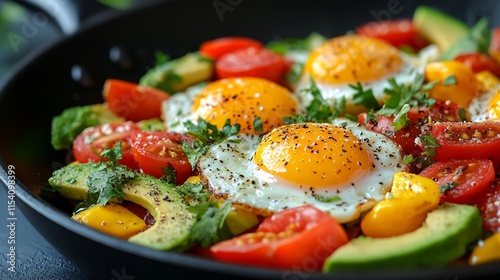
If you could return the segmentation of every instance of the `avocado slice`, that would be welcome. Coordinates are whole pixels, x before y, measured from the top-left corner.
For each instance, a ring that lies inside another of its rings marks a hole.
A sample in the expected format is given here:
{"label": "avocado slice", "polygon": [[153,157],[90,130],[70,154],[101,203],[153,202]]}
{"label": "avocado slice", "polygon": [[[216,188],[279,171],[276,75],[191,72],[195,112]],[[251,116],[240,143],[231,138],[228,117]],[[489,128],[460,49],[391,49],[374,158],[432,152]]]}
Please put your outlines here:
{"label": "avocado slice", "polygon": [[185,90],[188,87],[201,82],[209,80],[212,76],[213,72],[213,60],[202,56],[199,52],[194,52],[158,65],[146,72],[146,74],[142,76],[139,82],[140,85],[148,86],[158,88],[170,94]]}
{"label": "avocado slice", "polygon": [[[125,195],[123,199],[139,204],[148,210],[155,219],[155,224],[146,230],[129,238],[128,241],[151,248],[159,250],[169,250],[186,245],[191,227],[196,221],[196,216],[188,211],[188,208],[184,201],[182,196],[174,190],[173,186],[166,183],[152,176],[138,173],[135,177],[123,185],[122,189]],[[87,180],[90,175],[97,170],[97,165],[94,163],[69,165],[53,172],[52,176],[48,180],[49,184],[62,196],[71,199],[85,200],[87,196]]]}
{"label": "avocado slice", "polygon": [[378,238],[360,237],[337,249],[325,262],[323,268],[323,272],[352,271],[371,271],[387,269],[402,269],[424,267],[437,267],[444,266],[464,255],[467,250],[467,246],[480,239],[482,232],[480,211],[474,206],[445,203],[429,213],[423,225],[416,231],[398,236],[387,238]]}
{"label": "avocado slice", "polygon": [[430,43],[435,43],[443,52],[449,48],[455,43],[469,34],[469,28],[465,23],[454,17],[429,6],[421,5],[414,10],[413,22],[423,37],[427,39]]}

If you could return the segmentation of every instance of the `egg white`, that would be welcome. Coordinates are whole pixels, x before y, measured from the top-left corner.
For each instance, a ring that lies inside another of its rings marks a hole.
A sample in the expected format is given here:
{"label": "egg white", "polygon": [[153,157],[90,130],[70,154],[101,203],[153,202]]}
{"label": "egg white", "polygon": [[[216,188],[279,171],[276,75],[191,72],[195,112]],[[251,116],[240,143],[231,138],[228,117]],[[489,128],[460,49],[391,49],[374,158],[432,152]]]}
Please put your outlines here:
{"label": "egg white", "polygon": [[[423,75],[426,64],[437,59],[439,51],[435,45],[430,45],[422,50],[416,55],[410,55],[400,52],[403,64],[400,70],[384,77],[380,79],[369,81],[361,81],[364,90],[371,89],[376,100],[381,104],[390,97],[383,91],[391,87],[388,81],[392,78],[399,84],[412,84],[417,73]],[[314,81],[317,87],[321,93],[322,97],[332,106],[339,103],[345,97],[346,105],[346,111],[351,112],[350,108],[356,106],[352,100],[356,90],[349,86],[357,83],[328,84],[330,83]],[[308,73],[304,73],[298,83],[296,88],[293,92],[303,106],[308,106],[314,97],[305,90],[311,87],[311,77]]]}
{"label": "egg white", "polygon": [[183,133],[188,132],[184,124],[187,120],[197,124],[197,120],[193,118],[192,113],[192,107],[196,96],[201,93],[206,86],[206,83],[201,83],[187,88],[184,92],[180,92],[173,95],[169,98],[162,102],[162,118],[165,126],[168,131]]}
{"label": "egg white", "polygon": [[498,116],[489,109],[490,102],[496,95],[500,94],[500,84],[495,87],[487,89],[486,91],[482,92],[472,99],[469,105],[468,110],[470,117],[471,122],[481,122],[489,120],[499,120],[500,116]]}
{"label": "egg white", "polygon": [[[317,189],[312,186],[304,185],[300,186],[266,172],[258,167],[252,159],[261,139],[260,136],[243,134],[234,136],[223,142],[212,146],[208,152],[200,158],[197,166],[202,181],[206,183],[210,191],[216,196],[223,197],[233,203],[243,205],[252,209],[258,213],[266,215],[278,212],[285,209],[307,204],[311,204],[329,213],[341,223],[349,222],[357,219],[363,211],[371,209],[376,202],[383,200],[386,193],[390,191],[394,172],[407,170],[407,166],[403,162],[400,146],[384,136],[368,130],[356,123],[345,119],[338,119],[333,122],[335,126],[347,128],[369,148],[373,165],[367,176],[346,184]],[[331,202],[321,202],[314,196],[337,196],[338,200]]]}

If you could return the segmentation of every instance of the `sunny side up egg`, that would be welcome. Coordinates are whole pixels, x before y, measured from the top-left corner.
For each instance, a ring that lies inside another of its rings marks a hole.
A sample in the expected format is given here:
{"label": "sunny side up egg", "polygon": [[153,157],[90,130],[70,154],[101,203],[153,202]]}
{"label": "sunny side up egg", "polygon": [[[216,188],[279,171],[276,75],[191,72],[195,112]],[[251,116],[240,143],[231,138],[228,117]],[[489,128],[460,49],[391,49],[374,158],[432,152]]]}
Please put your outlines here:
{"label": "sunny side up egg", "polygon": [[390,97],[384,93],[384,89],[389,87],[388,79],[394,78],[397,83],[411,84],[414,80],[416,73],[423,73],[427,62],[436,59],[439,51],[432,46],[415,56],[411,56],[403,53],[391,45],[379,39],[356,35],[344,35],[330,39],[312,51],[305,64],[301,78],[294,92],[300,102],[307,105],[311,102],[312,96],[303,90],[311,87],[311,78],[324,98],[332,105],[339,102],[344,97],[346,102],[345,112],[354,115],[367,110],[366,108],[353,102],[353,96],[357,91],[349,86],[360,82],[365,90],[371,89],[374,96],[380,105]]}
{"label": "sunny side up egg", "polygon": [[479,94],[472,99],[468,107],[468,111],[472,122],[478,122],[496,120],[500,120],[500,81],[489,73],[480,73],[476,76],[482,86]]}
{"label": "sunny side up egg", "polygon": [[259,214],[267,216],[285,209],[307,204],[313,205],[329,213],[341,223],[353,221],[360,217],[361,213],[372,208],[376,202],[383,200],[386,193],[390,191],[394,172],[407,170],[399,146],[384,136],[368,130],[357,123],[346,119],[339,118],[330,123],[312,123],[290,124],[275,128],[263,136],[243,133],[232,137],[221,143],[214,145],[199,161],[197,167],[201,178],[215,197],[222,197],[236,204],[244,206]]}
{"label": "sunny side up egg", "polygon": [[[162,103],[162,117],[168,130],[182,133],[186,131],[184,122],[189,121],[196,123],[199,117],[221,129],[225,123],[229,119],[232,124],[240,124],[240,133],[261,134],[268,132],[272,129],[285,124],[283,118],[300,113],[301,107],[297,100],[288,89],[276,83],[261,78],[249,77],[240,77],[216,80],[206,85],[197,86],[190,88],[184,93],[177,93]],[[261,128],[255,129],[257,118],[261,123]]]}

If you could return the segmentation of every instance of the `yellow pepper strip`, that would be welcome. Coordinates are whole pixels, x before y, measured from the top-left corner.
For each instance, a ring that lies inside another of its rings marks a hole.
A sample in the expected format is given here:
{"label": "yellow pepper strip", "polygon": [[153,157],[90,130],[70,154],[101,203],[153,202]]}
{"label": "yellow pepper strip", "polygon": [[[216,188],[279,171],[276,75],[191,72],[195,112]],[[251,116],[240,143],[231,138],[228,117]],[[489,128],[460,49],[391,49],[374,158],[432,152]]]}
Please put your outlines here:
{"label": "yellow pepper strip", "polygon": [[145,221],[126,208],[118,204],[111,203],[104,206],[95,205],[72,216],[72,219],[78,222],[100,231],[122,239],[126,239],[140,232],[147,227]]}
{"label": "yellow pepper strip", "polygon": [[474,248],[469,259],[469,265],[476,265],[500,260],[500,232],[498,232],[489,237],[484,240],[479,242]]}
{"label": "yellow pepper strip", "polygon": [[485,70],[477,73],[475,75],[476,78],[480,84],[483,91],[487,91],[489,92],[495,90],[496,90],[500,83],[500,79],[495,75],[489,71]]}
{"label": "yellow pepper strip", "polygon": [[383,201],[376,204],[373,209],[363,216],[361,223],[361,228],[364,235],[371,237],[391,237],[414,231],[422,225],[428,213],[438,206],[440,199],[440,190],[438,184],[431,179],[405,172],[397,172],[394,176],[392,190]]}
{"label": "yellow pepper strip", "polygon": [[435,81],[439,81],[429,92],[429,96],[433,98],[446,101],[449,100],[457,104],[463,108],[468,108],[469,103],[480,90],[481,86],[477,80],[473,71],[461,62],[455,61],[442,61],[440,62],[432,62],[427,65],[424,74],[426,80],[430,82]]}

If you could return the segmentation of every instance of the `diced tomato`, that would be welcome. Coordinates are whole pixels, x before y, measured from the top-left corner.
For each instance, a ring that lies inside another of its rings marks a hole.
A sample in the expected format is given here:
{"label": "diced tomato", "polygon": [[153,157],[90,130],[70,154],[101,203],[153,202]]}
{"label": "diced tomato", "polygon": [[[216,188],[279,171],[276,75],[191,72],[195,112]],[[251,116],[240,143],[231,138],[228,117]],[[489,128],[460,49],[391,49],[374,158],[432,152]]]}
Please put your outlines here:
{"label": "diced tomato", "polygon": [[208,57],[216,60],[228,53],[239,50],[244,49],[250,48],[260,49],[264,47],[264,44],[257,40],[251,38],[243,37],[223,37],[207,41],[202,43],[199,49],[200,53]]}
{"label": "diced tomato", "polygon": [[482,71],[488,71],[500,78],[500,67],[498,63],[491,57],[485,54],[477,52],[473,52],[471,53],[464,53],[459,55],[454,58],[455,61],[461,62],[471,69],[473,72],[478,73]]}
{"label": "diced tomato", "polygon": [[182,143],[186,141],[188,142],[192,141],[190,137],[179,133],[160,131],[147,132],[139,130],[135,130],[131,136],[131,148],[133,156],[142,172],[159,178],[165,175],[163,168],[168,168],[170,163],[177,173],[176,183],[181,184],[190,176],[192,169],[187,157],[182,148]]}
{"label": "diced tomato", "polygon": [[137,165],[132,155],[130,141],[131,131],[138,129],[134,122],[126,122],[124,123],[116,123],[104,124],[93,127],[90,127],[82,131],[75,139],[73,143],[73,154],[76,160],[81,163],[92,162],[97,162],[108,159],[99,157],[105,148],[113,148],[118,141],[121,141],[122,157],[118,162],[132,169],[137,169]]}
{"label": "diced tomato", "polygon": [[453,160],[437,162],[430,165],[420,172],[418,175],[432,179],[441,187],[441,202],[446,202],[462,204],[473,204],[475,197],[489,187],[495,179],[495,172],[492,161],[486,159],[467,159],[463,160]]}
{"label": "diced tomato", "polygon": [[487,231],[495,233],[500,232],[500,181],[497,181],[488,188],[483,192],[476,198],[476,205],[481,212],[483,221],[483,229]]}
{"label": "diced tomato", "polygon": [[283,56],[263,48],[252,48],[248,48],[239,50],[225,54],[215,63],[215,68],[216,76],[220,79],[225,78],[249,76],[250,77],[260,77],[277,83],[281,81],[284,74],[287,69],[287,64]]}
{"label": "diced tomato", "polygon": [[104,85],[103,92],[103,97],[111,111],[120,116],[128,120],[136,122],[142,120],[154,118],[159,118],[161,115],[161,103],[169,97],[168,93],[155,88],[142,86],[137,84],[121,80],[113,79],[107,79]]}
{"label": "diced tomato", "polygon": [[496,169],[500,168],[500,153],[495,151],[500,151],[500,122],[484,122],[480,123],[466,122],[437,122],[423,126],[423,134],[428,134],[432,135],[440,146],[436,149],[437,154],[434,158],[438,161],[445,161],[453,159],[474,159],[482,158],[492,160]]}
{"label": "diced tomato", "polygon": [[393,19],[395,20],[377,21],[371,21],[356,28],[355,30],[357,34],[381,39],[398,48],[404,46],[408,46],[417,51],[421,49],[429,44],[419,33],[416,27],[411,19]]}
{"label": "diced tomato", "polygon": [[404,152],[411,154],[415,157],[419,155],[421,151],[420,147],[415,143],[415,138],[417,138],[421,132],[417,125],[409,125],[404,128],[394,132],[394,126],[390,124],[394,121],[395,116],[391,116],[377,115],[377,116],[375,121],[367,121],[367,113],[362,113],[358,115],[358,123],[365,125],[366,128],[375,132],[383,134],[397,143],[401,146]]}
{"label": "diced tomato", "polygon": [[255,232],[244,234],[216,244],[209,248],[216,259],[227,262],[239,264],[274,268],[300,270],[321,270],[324,260],[339,247],[347,243],[349,239],[343,227],[329,214],[309,205],[287,209],[264,219]]}

